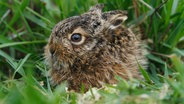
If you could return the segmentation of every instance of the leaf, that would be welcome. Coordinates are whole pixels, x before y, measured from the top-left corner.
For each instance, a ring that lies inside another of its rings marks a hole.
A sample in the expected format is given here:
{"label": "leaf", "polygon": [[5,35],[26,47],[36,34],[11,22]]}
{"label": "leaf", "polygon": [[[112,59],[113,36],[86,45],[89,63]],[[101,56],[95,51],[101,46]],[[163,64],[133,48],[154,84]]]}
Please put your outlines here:
{"label": "leaf", "polygon": [[142,67],[139,63],[138,63],[139,68],[146,81],[151,84],[153,83],[148,74]]}
{"label": "leaf", "polygon": [[[18,65],[19,64],[15,61],[14,60],[14,59],[4,52],[0,50],[0,56],[4,57],[9,64],[11,65],[14,70],[16,70],[16,69]],[[20,71],[19,69],[18,73],[23,76],[25,75],[24,71]]]}
{"label": "leaf", "polygon": [[42,40],[38,40],[40,41],[31,41],[17,42],[5,43],[0,45],[0,48],[3,48],[12,46],[19,45],[31,44],[42,43],[46,43],[46,41]]}
{"label": "leaf", "polygon": [[6,60],[6,62],[7,60],[9,64],[15,69],[17,65],[16,61],[15,63],[14,60],[14,59],[4,52],[0,50],[0,56],[4,57]]}
{"label": "leaf", "polygon": [[50,31],[51,31],[51,28],[48,28],[47,24],[42,20],[31,14],[27,12],[24,12],[24,16],[28,19],[35,23],[36,24]]}
{"label": "leaf", "polygon": [[147,55],[148,59],[149,59],[153,61],[157,62],[164,65],[166,63],[160,59],[160,58],[155,56],[151,54],[149,54]]}
{"label": "leaf", "polygon": [[14,79],[14,77],[17,72],[21,73],[21,75],[25,75],[25,73],[22,67],[23,67],[24,64],[30,56],[30,54],[27,54],[19,63],[17,66],[17,67],[14,72],[13,77]]}
{"label": "leaf", "polygon": [[172,55],[170,56],[172,57],[170,57],[175,69],[179,72],[182,77],[184,78],[183,74],[184,76],[184,64],[179,57],[178,57],[174,54]]}
{"label": "leaf", "polygon": [[174,48],[174,50],[173,50],[177,55],[184,56],[184,50],[178,49],[179,48]]}

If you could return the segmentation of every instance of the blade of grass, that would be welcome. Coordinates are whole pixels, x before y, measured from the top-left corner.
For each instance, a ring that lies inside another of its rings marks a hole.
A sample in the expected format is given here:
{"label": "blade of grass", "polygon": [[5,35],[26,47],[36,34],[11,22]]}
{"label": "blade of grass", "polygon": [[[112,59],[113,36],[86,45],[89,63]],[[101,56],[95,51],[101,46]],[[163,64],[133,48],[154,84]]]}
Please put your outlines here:
{"label": "blade of grass", "polygon": [[[46,76],[47,88],[49,93],[53,95],[51,88],[49,78],[47,74]],[[42,71],[45,71],[42,73],[47,73],[46,67],[45,65],[43,69],[41,66],[37,65],[35,66]],[[37,83],[41,89],[45,92],[47,92],[44,87],[40,85],[36,79],[34,78],[32,78],[36,81],[34,82],[37,82]]]}
{"label": "blade of grass", "polygon": [[179,48],[174,48],[173,50],[177,55],[184,56],[184,50],[178,49]]}
{"label": "blade of grass", "polygon": [[46,43],[46,41],[44,40],[40,40],[38,41],[31,41],[17,42],[5,43],[0,45],[0,48],[3,48],[13,46],[20,45],[33,44]]}
{"label": "blade of grass", "polygon": [[[1,42],[0,46],[4,44],[6,44],[13,43],[13,42],[12,38],[9,38],[5,36],[0,35],[0,44]],[[19,51],[24,53],[28,53],[27,49],[26,51],[25,48],[22,46],[20,45],[13,48]],[[9,45],[5,46],[5,47],[9,47],[7,46]],[[2,49],[4,47],[3,45]],[[0,49],[1,49],[1,48],[0,47]]]}
{"label": "blade of grass", "polygon": [[[24,71],[22,67],[23,67],[24,63],[27,61],[31,54],[28,54],[21,60],[20,61],[17,66],[17,67],[14,72],[13,75],[12,79],[14,79],[16,73],[19,72],[24,72]],[[24,74],[25,74],[26,73],[24,73]]]}
{"label": "blade of grass", "polygon": [[23,20],[23,22],[24,22],[27,29],[29,33],[29,35],[30,33],[32,37],[33,34],[31,33],[33,33],[29,25],[24,16],[23,11],[20,10],[20,8],[16,8],[18,9],[21,16]]}
{"label": "blade of grass", "polygon": [[167,67],[167,63],[165,63],[164,68],[165,66],[164,71],[164,76],[167,77],[169,76],[168,68]]}
{"label": "blade of grass", "polygon": [[[15,22],[16,24],[17,19],[18,20],[20,16],[19,10],[15,8],[17,8],[17,7],[16,3],[15,5],[8,4],[11,6],[11,10],[12,10],[14,15],[13,16],[9,23],[8,22],[9,27],[12,27]],[[25,8],[26,8],[29,3],[29,0],[24,0],[20,3],[19,7],[22,12]],[[8,31],[8,28],[5,28],[4,32],[1,34],[5,35]],[[17,1],[15,0],[14,0],[13,3]]]}
{"label": "blade of grass", "polygon": [[12,67],[15,68],[15,66],[18,64],[14,62],[14,59],[7,54],[1,50],[0,51],[0,56],[4,57],[6,60],[7,61],[9,61],[10,62]]}
{"label": "blade of grass", "polygon": [[174,15],[177,9],[179,0],[173,0],[173,1],[172,5],[173,3],[172,7],[171,16],[173,13]]}
{"label": "blade of grass", "polygon": [[[12,5],[12,10],[14,10],[15,15],[13,15],[13,17],[9,23],[10,27],[11,26],[17,21],[20,16],[19,12],[17,11],[20,11],[16,9],[16,4],[14,5]],[[29,0],[23,0],[23,2],[21,2],[19,6],[20,6],[21,11],[23,11],[25,9],[29,2]],[[17,0],[14,0],[14,2],[17,2]]]}
{"label": "blade of grass", "polygon": [[8,9],[1,18],[0,21],[0,25],[4,19],[9,15],[10,11],[10,9]]}
{"label": "blade of grass", "polygon": [[140,70],[146,81],[147,82],[150,84],[154,84],[153,83],[148,74],[145,70],[146,69],[143,69],[141,65],[137,62]]}
{"label": "blade of grass", "polygon": [[24,15],[25,17],[38,25],[50,31],[51,31],[51,28],[48,28],[47,24],[45,23],[40,19],[39,19],[35,16],[27,12],[25,12]]}
{"label": "blade of grass", "polygon": [[148,59],[149,59],[159,63],[164,65],[166,63],[160,59],[160,58],[155,56],[151,54],[149,54],[147,55]]}
{"label": "blade of grass", "polygon": [[[174,29],[171,34],[168,38],[166,42],[167,42],[167,44],[171,45],[173,48],[175,46],[181,37],[183,37],[184,31],[184,19],[180,20],[180,21]],[[177,34],[177,35],[176,36],[176,34]]]}
{"label": "blade of grass", "polygon": [[[12,66],[13,69],[16,69],[18,65],[18,64],[14,59],[4,52],[0,50],[0,56],[4,57],[8,63]],[[23,76],[25,76],[25,72],[22,70],[18,70],[18,73]]]}
{"label": "blade of grass", "polygon": [[171,55],[170,57],[176,71],[180,73],[179,74],[178,76],[181,82],[182,81],[184,84],[184,75],[183,77],[184,73],[184,64],[181,60],[180,58],[175,55]]}

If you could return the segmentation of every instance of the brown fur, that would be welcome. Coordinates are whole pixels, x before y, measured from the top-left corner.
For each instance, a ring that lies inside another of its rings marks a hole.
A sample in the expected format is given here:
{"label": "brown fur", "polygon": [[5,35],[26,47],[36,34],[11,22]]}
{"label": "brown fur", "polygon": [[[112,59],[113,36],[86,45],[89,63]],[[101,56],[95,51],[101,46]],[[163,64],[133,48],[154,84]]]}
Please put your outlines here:
{"label": "brown fur", "polygon": [[[141,65],[146,66],[146,60],[142,52],[143,49],[140,46],[140,42],[135,36],[131,30],[121,25],[122,22],[125,21],[127,12],[118,10],[106,12],[104,13],[101,11],[103,7],[102,5],[96,5],[87,12],[79,16],[71,17],[60,22],[55,26],[52,32],[48,43],[45,48],[45,53],[46,61],[50,67],[50,71],[51,81],[53,85],[57,85],[64,81],[67,81],[69,89],[70,90],[80,91],[81,87],[83,86],[86,92],[90,87],[95,87],[99,88],[105,83],[112,84],[117,83],[114,77],[118,75],[125,79],[134,78],[141,78],[141,77],[137,63],[137,60]],[[85,40],[80,44],[76,44],[71,41],[70,36],[74,33],[81,33]]]}

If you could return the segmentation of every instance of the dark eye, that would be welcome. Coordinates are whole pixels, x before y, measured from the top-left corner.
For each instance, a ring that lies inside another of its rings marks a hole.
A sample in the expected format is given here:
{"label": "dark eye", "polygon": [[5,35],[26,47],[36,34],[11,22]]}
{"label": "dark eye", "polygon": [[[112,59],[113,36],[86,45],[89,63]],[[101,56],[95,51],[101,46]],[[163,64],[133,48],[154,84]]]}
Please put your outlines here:
{"label": "dark eye", "polygon": [[70,39],[72,44],[76,45],[80,45],[84,43],[86,38],[86,37],[79,33],[74,33],[72,34],[71,34],[69,39]]}
{"label": "dark eye", "polygon": [[80,42],[82,39],[82,35],[79,33],[75,33],[71,35],[71,41],[76,42]]}
{"label": "dark eye", "polygon": [[119,19],[117,20],[112,24],[115,26],[120,25],[123,21]]}

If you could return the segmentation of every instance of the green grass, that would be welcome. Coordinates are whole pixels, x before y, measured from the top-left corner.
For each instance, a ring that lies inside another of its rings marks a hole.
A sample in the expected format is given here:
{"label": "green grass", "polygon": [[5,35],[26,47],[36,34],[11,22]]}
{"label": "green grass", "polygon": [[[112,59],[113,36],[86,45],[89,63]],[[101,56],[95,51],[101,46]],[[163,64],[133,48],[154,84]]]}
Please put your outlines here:
{"label": "green grass", "polygon": [[[75,104],[80,102],[101,104],[105,103],[110,104],[181,104],[184,102],[184,25],[184,0],[94,0],[19,0],[0,0],[0,104],[66,104],[70,103]],[[97,3],[101,3],[105,4],[104,11],[119,9],[128,11],[128,21],[126,21],[126,26],[131,26],[140,27],[143,37],[147,42],[147,48],[149,53],[147,56],[149,60],[149,67],[147,71],[142,70],[141,65],[140,68],[142,73],[146,81],[142,81],[134,79],[127,81],[123,80],[118,77],[117,78],[121,82],[116,86],[107,85],[107,88],[101,90],[93,89],[88,94],[79,94],[72,92],[66,92],[65,89],[66,83],[63,84],[54,89],[51,89],[48,77],[47,69],[44,63],[43,52],[43,48],[46,44],[52,29],[55,24],[65,18],[83,13],[88,10],[90,6],[97,4]]]}

